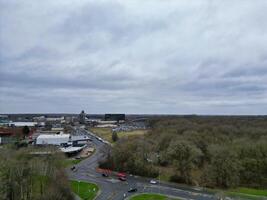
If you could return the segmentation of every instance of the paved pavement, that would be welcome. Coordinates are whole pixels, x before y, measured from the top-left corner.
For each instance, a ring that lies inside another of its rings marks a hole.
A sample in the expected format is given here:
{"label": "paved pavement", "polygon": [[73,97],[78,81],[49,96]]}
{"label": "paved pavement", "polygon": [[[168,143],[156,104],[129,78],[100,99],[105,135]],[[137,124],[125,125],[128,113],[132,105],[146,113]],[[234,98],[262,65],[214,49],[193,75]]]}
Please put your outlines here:
{"label": "paved pavement", "polygon": [[[67,170],[69,178],[71,179],[90,182],[95,183],[99,186],[101,191],[100,195],[95,199],[100,200],[121,200],[125,199],[131,195],[138,193],[157,193],[164,194],[172,196],[180,197],[181,199],[202,200],[211,200],[216,199],[213,195],[198,191],[193,189],[180,187],[174,184],[162,183],[154,185],[149,183],[149,179],[141,177],[133,176],[127,176],[127,181],[122,182],[114,177],[103,177],[102,174],[97,172],[96,170],[99,160],[104,158],[105,156],[101,149],[106,144],[94,137],[93,138],[93,134],[85,130],[81,130],[92,137],[92,141],[95,145],[96,149],[95,153],[90,157],[82,161],[76,165],[77,170],[73,173],[71,170]],[[133,193],[126,192],[132,187],[137,188],[137,192]]]}

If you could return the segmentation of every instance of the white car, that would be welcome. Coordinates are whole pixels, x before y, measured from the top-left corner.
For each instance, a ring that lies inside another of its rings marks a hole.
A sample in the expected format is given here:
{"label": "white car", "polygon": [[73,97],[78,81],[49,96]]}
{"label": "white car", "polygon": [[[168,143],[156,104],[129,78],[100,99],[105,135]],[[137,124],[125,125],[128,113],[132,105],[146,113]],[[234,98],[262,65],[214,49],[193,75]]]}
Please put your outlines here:
{"label": "white car", "polygon": [[153,180],[150,180],[150,184],[157,184],[157,181]]}

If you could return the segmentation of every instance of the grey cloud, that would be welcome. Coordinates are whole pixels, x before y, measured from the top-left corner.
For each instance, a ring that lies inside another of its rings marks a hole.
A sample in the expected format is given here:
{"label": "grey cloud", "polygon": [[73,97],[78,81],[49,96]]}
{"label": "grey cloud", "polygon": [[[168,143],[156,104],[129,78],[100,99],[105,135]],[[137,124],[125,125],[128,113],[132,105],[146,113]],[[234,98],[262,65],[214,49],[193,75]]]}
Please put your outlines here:
{"label": "grey cloud", "polygon": [[257,67],[259,66],[254,66],[253,63],[250,67],[246,66],[242,66],[239,68],[226,73],[225,74],[224,76],[227,77],[246,77],[253,76],[260,77],[267,76],[267,66],[264,62],[265,65],[263,66]]}
{"label": "grey cloud", "polygon": [[77,88],[86,89],[90,89],[92,88],[102,90],[121,90],[129,88],[136,87],[139,83],[134,81],[131,77],[123,74],[113,75],[115,76],[109,75],[97,75],[91,74],[91,76],[85,75],[87,76],[81,76],[70,78],[54,75],[56,74],[45,74],[33,75],[28,72],[22,73],[5,73],[1,72],[1,86],[17,86],[17,89],[30,87],[31,88],[66,88],[73,89]]}
{"label": "grey cloud", "polygon": [[267,100],[267,73],[266,69],[267,43],[266,13],[267,5],[266,1],[215,1],[203,0],[190,2],[186,1],[147,1],[141,3],[135,2],[105,0],[101,1],[49,0],[40,3],[32,0],[25,2],[0,0],[1,9],[0,18],[0,90],[1,94],[0,103],[0,112],[79,112],[82,108],[90,112],[165,113],[232,114],[266,114]]}
{"label": "grey cloud", "polygon": [[[92,48],[96,50],[103,48],[103,45],[97,48],[94,35],[105,34],[108,43],[106,45],[123,45],[131,43],[142,36],[142,35],[151,34],[152,32],[159,31],[167,27],[167,21],[162,21],[156,20],[152,18],[146,19],[141,16],[136,16],[129,12],[123,5],[119,3],[114,1],[109,2],[105,1],[106,2],[89,3],[81,9],[77,11],[72,12],[68,18],[64,22],[58,26],[57,30],[68,40],[73,40],[79,31],[79,35],[84,39],[82,45],[81,43],[81,48],[85,48],[89,49]],[[99,44],[103,44],[102,43],[98,41]]]}

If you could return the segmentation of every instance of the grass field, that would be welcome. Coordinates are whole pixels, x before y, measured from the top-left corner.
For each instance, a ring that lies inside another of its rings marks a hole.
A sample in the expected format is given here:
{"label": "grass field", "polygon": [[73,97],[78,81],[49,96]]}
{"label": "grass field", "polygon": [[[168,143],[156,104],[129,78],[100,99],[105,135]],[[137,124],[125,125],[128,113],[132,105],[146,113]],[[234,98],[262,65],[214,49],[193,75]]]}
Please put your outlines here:
{"label": "grass field", "polygon": [[266,199],[267,195],[267,190],[261,189],[244,188],[238,188],[236,189],[227,191],[226,194],[230,196],[235,197],[251,200],[261,200],[264,196]]}
{"label": "grass field", "polygon": [[141,136],[147,133],[147,130],[133,130],[135,131],[130,131],[126,132],[124,131],[118,132],[118,136],[119,138],[124,137],[140,136]]}
{"label": "grass field", "polygon": [[85,182],[79,181],[81,182],[75,181],[70,181],[71,183],[71,187],[73,192],[78,195],[81,199],[86,200],[93,200],[97,194],[97,193],[99,189],[97,185],[95,184]]}
{"label": "grass field", "polygon": [[95,134],[104,139],[110,142],[112,142],[112,129],[110,128],[90,128],[90,132],[91,131]]}
{"label": "grass field", "polygon": [[156,194],[140,194],[142,195],[137,195],[132,197],[130,200],[179,200],[177,199],[172,199],[167,197],[167,196]]}
{"label": "grass field", "polygon": [[[113,143],[112,138],[112,129],[110,128],[91,128],[90,131],[91,131],[95,134],[104,139],[110,142],[111,143]],[[133,131],[126,132],[122,131],[117,133],[118,137],[121,138],[133,137],[137,136],[141,136],[147,133],[147,130],[135,130]]]}

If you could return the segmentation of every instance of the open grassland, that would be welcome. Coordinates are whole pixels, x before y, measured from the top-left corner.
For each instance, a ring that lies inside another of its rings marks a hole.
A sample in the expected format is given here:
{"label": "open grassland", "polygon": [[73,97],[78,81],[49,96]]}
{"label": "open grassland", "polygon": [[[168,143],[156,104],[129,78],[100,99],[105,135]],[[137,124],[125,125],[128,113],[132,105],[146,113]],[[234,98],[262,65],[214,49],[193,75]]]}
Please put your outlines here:
{"label": "open grassland", "polygon": [[137,195],[132,197],[131,200],[179,200],[177,199],[170,198],[168,197],[163,195],[155,194],[140,194],[142,195]]}
{"label": "open grassland", "polygon": [[142,136],[146,134],[147,132],[147,130],[134,130],[132,131],[126,131],[128,132],[124,131],[118,132],[118,136],[119,138],[126,137],[138,136]]}
{"label": "open grassland", "polygon": [[98,136],[110,142],[112,142],[112,129],[110,128],[90,128],[90,131],[97,135]]}
{"label": "open grassland", "polygon": [[72,179],[71,183],[71,187],[73,192],[78,195],[81,199],[86,200],[93,200],[96,196],[99,190],[98,186],[95,184],[86,182],[78,181],[73,181]]}
{"label": "open grassland", "polygon": [[[104,139],[110,142],[111,143],[113,143],[112,138],[112,129],[110,128],[90,128],[90,132],[91,131],[95,134]],[[117,133],[118,137],[121,138],[127,138],[132,137],[145,135],[147,132],[147,130],[135,130],[131,131],[122,131]]]}

